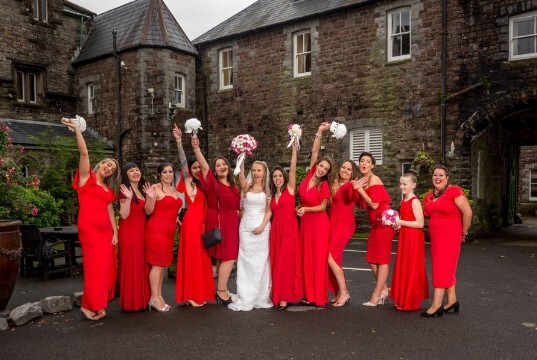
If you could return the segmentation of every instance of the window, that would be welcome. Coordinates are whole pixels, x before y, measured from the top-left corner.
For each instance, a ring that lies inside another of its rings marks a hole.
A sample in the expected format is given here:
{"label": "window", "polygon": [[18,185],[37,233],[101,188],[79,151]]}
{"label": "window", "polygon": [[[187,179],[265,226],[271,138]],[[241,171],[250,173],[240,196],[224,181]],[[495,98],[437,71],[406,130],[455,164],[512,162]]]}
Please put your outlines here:
{"label": "window", "polygon": [[311,32],[308,30],[294,34],[293,41],[294,57],[294,77],[308,76],[311,75]]}
{"label": "window", "polygon": [[402,173],[401,174],[403,175],[408,174],[412,167],[412,163],[410,162],[403,162],[401,165],[401,169]]}
{"label": "window", "polygon": [[510,32],[510,60],[517,60],[537,57],[537,11],[514,17],[510,19],[509,34]]}
{"label": "window", "polygon": [[95,93],[95,84],[91,83],[87,85],[87,113],[89,114],[93,114],[97,112]]}
{"label": "window", "polygon": [[45,22],[49,21],[48,20],[48,9],[47,0],[33,0],[33,13],[34,19]]}
{"label": "window", "polygon": [[16,70],[15,85],[17,93],[17,101],[22,102],[37,103],[38,95],[39,83],[41,76],[36,70],[21,69]]}
{"label": "window", "polygon": [[529,195],[529,200],[537,200],[537,170],[531,170],[530,173],[530,186],[529,191],[530,197]]}
{"label": "window", "polygon": [[221,90],[229,89],[233,89],[233,53],[231,48],[220,50],[219,55],[219,63],[220,85]]}
{"label": "window", "polygon": [[382,128],[358,128],[360,129],[355,129],[350,132],[350,148],[351,160],[358,161],[359,157],[362,152],[370,152],[375,158],[377,165],[382,165],[383,157]]}
{"label": "window", "polygon": [[410,8],[402,8],[389,13],[388,16],[388,61],[395,61],[409,59],[411,58],[410,51],[411,38],[410,27]]}
{"label": "window", "polygon": [[181,74],[176,74],[174,78],[174,100],[173,100],[176,107],[180,107],[184,108],[185,106],[185,76]]}

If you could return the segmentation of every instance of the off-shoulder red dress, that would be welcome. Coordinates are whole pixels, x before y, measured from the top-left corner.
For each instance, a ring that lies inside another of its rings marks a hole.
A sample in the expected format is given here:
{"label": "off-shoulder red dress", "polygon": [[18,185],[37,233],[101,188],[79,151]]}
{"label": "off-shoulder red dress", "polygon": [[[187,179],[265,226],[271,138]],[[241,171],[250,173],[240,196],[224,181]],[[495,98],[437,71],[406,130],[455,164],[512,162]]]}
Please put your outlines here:
{"label": "off-shoulder red dress", "polygon": [[[312,302],[319,306],[323,306],[327,303],[328,299],[327,281],[328,277],[328,259],[329,237],[329,220],[326,211],[319,212],[305,212],[300,219],[300,241],[302,246],[303,278],[304,297],[307,302]],[[298,191],[300,198],[300,203],[302,207],[312,207],[320,205],[324,200],[330,199],[330,193],[329,186],[327,181],[323,181],[320,185],[319,190],[316,186],[308,189],[308,183],[314,174],[316,167],[312,168],[304,180],[299,186]]]}
{"label": "off-shoulder red dress", "polygon": [[96,174],[90,169],[90,176],[84,185],[79,186],[79,171],[77,170],[72,186],[78,193],[79,206],[78,223],[77,221],[79,239],[82,247],[84,279],[82,307],[96,312],[106,308],[108,300],[108,296],[113,249],[112,241],[113,237],[113,228],[107,208],[115,199],[115,195],[111,189],[105,189],[97,183]]}

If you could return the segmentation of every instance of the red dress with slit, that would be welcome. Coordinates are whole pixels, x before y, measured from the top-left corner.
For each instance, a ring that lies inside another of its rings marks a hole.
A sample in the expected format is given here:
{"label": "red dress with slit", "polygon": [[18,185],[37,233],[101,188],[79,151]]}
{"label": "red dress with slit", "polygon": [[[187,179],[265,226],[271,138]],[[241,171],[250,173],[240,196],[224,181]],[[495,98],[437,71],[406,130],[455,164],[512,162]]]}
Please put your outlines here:
{"label": "red dress with slit", "polygon": [[[356,228],[354,209],[360,197],[358,192],[353,187],[351,181],[338,188],[330,203],[329,218],[329,252],[336,263],[342,268],[343,255],[344,250],[351,237],[354,233]],[[329,269],[329,289],[335,296],[340,291],[335,276]]]}
{"label": "red dress with slit", "polygon": [[[146,220],[146,215],[144,210],[145,200],[137,198],[137,202],[133,199],[131,200],[129,216],[125,219],[120,219],[119,230],[119,261],[120,307],[122,310],[133,311],[144,309],[146,307],[150,297],[150,292],[146,266],[145,262],[144,235]],[[120,198],[124,197],[121,193]]]}
{"label": "red dress with slit", "polygon": [[109,295],[110,274],[113,252],[113,229],[107,207],[115,200],[115,195],[111,189],[106,190],[101,186],[97,184],[96,174],[90,169],[90,175],[85,184],[79,187],[79,171],[77,170],[72,186],[78,193],[79,206],[78,223],[77,221],[79,238],[82,248],[84,279],[82,303],[82,307],[96,312],[106,308]]}
{"label": "red dress with slit", "polygon": [[211,302],[215,300],[215,289],[211,259],[202,242],[203,227],[205,215],[205,192],[198,186],[194,199],[191,199],[186,190],[186,185],[182,177],[177,187],[178,191],[184,193],[188,207],[183,219],[180,235],[176,279],[176,302],[180,303],[191,300],[199,304],[206,302]]}
{"label": "red dress with slit", "polygon": [[450,185],[442,195],[434,201],[432,197],[433,193],[428,193],[424,200],[425,210],[425,215],[430,218],[428,226],[429,227],[432,275],[433,288],[449,288],[456,284],[456,270],[461,249],[462,233],[462,215],[459,209],[455,203],[455,199],[460,196],[465,194],[460,187]]}
{"label": "red dress with slit", "polygon": [[298,221],[295,208],[295,195],[291,195],[286,187],[282,192],[278,202],[273,196],[270,203],[273,216],[271,221],[270,240],[270,264],[272,283],[272,301],[275,306],[282,302],[297,302],[303,297],[301,271],[301,250],[300,246]]}
{"label": "red dress with slit", "polygon": [[239,220],[240,198],[240,191],[238,187],[224,185],[216,179],[213,173],[209,170],[206,177],[200,176],[200,182],[207,195],[207,205],[205,223],[205,231],[212,229],[219,226],[222,236],[222,241],[214,246],[208,249],[209,255],[223,261],[236,260],[238,256],[239,244]]}
{"label": "red dress with slit", "polygon": [[391,256],[392,240],[395,234],[395,230],[390,226],[383,225],[381,221],[382,212],[389,209],[391,199],[383,184],[376,184],[368,187],[365,191],[371,199],[372,203],[379,203],[377,209],[371,209],[363,199],[360,200],[360,208],[367,208],[369,218],[371,225],[371,229],[368,238],[366,256],[366,261],[371,264],[389,264],[391,261]]}
{"label": "red dress with slit", "polygon": [[[392,278],[390,296],[394,301],[395,307],[399,310],[420,310],[422,300],[429,298],[428,281],[426,273],[425,258],[425,251],[424,234],[422,229],[402,226],[400,227],[397,245],[397,253]],[[412,201],[419,201],[418,197],[414,197],[406,201],[402,200],[399,213],[401,220],[412,221],[416,220],[412,207]]]}
{"label": "red dress with slit", "polygon": [[[304,297],[307,302],[312,302],[319,306],[324,306],[328,300],[327,288],[328,270],[329,232],[329,220],[326,211],[319,212],[305,212],[300,219],[300,240],[302,248],[302,272]],[[300,185],[298,191],[300,198],[300,203],[302,207],[312,207],[320,205],[324,200],[330,199],[330,189],[327,181],[323,181],[320,185],[319,190],[316,185],[308,190],[308,183],[314,174],[316,167],[312,167],[304,180]]]}

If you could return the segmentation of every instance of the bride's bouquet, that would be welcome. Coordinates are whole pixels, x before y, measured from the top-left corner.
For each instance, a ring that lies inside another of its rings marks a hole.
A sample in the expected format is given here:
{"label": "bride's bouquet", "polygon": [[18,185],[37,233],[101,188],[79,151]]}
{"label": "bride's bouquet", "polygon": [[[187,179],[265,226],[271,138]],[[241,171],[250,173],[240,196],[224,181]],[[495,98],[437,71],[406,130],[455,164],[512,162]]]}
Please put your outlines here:
{"label": "bride's bouquet", "polygon": [[195,137],[198,131],[199,130],[203,130],[201,126],[201,122],[197,119],[196,118],[192,118],[187,120],[186,121],[184,126],[185,128],[185,133],[189,134],[191,133]]}
{"label": "bride's bouquet", "polygon": [[381,220],[383,225],[387,226],[391,226],[396,232],[399,228],[396,221],[400,219],[399,214],[396,210],[390,209],[387,210],[384,210],[382,213]]}
{"label": "bride's bouquet", "polygon": [[[72,123],[78,124],[77,125],[78,127],[81,132],[83,132],[85,131],[87,126],[86,122],[84,118],[78,115],[76,115],[75,118],[68,119],[66,118],[62,118],[62,120],[68,120]],[[75,131],[71,128],[69,128],[70,131]]]}
{"label": "bride's bouquet", "polygon": [[237,159],[236,167],[233,174],[237,175],[240,171],[240,166],[244,160],[246,155],[251,155],[256,148],[257,148],[258,144],[254,137],[248,134],[242,134],[237,136],[233,139],[231,143],[231,147],[234,152],[239,155]]}
{"label": "bride's bouquet", "polygon": [[299,149],[300,145],[299,141],[302,135],[303,129],[302,125],[296,124],[289,124],[288,131],[289,136],[290,134],[291,139],[287,146],[288,149],[291,146],[295,140],[297,140],[297,149]]}
{"label": "bride's bouquet", "polygon": [[334,134],[331,136],[337,138],[335,139],[340,139],[344,137],[346,135],[347,131],[346,126],[343,124],[338,123],[334,121],[333,121],[330,126],[330,131]]}

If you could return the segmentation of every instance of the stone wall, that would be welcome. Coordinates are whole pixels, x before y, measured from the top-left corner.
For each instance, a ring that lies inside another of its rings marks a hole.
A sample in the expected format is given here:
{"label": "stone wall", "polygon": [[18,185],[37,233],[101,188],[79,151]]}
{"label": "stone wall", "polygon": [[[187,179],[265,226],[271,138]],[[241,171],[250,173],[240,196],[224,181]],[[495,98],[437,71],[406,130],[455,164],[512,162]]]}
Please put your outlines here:
{"label": "stone wall", "polygon": [[522,215],[529,216],[536,216],[537,208],[533,207],[537,203],[537,199],[530,199],[529,189],[530,191],[530,172],[533,172],[534,176],[537,172],[537,146],[522,146],[520,150],[519,173],[519,181],[518,194],[519,210]]}
{"label": "stone wall", "polygon": [[[0,113],[4,117],[8,118],[57,122],[64,115],[74,116],[76,105],[76,98],[73,93],[74,73],[71,62],[79,45],[81,21],[79,17],[74,17],[63,12],[63,0],[49,2],[48,22],[38,21],[33,18],[33,1],[27,1],[0,0],[0,8],[2,12],[2,20],[0,27]],[[37,86],[37,104],[17,101],[17,96],[15,84],[16,66],[22,66],[41,73],[43,86]],[[89,23],[85,21],[83,32],[87,34]]]}

